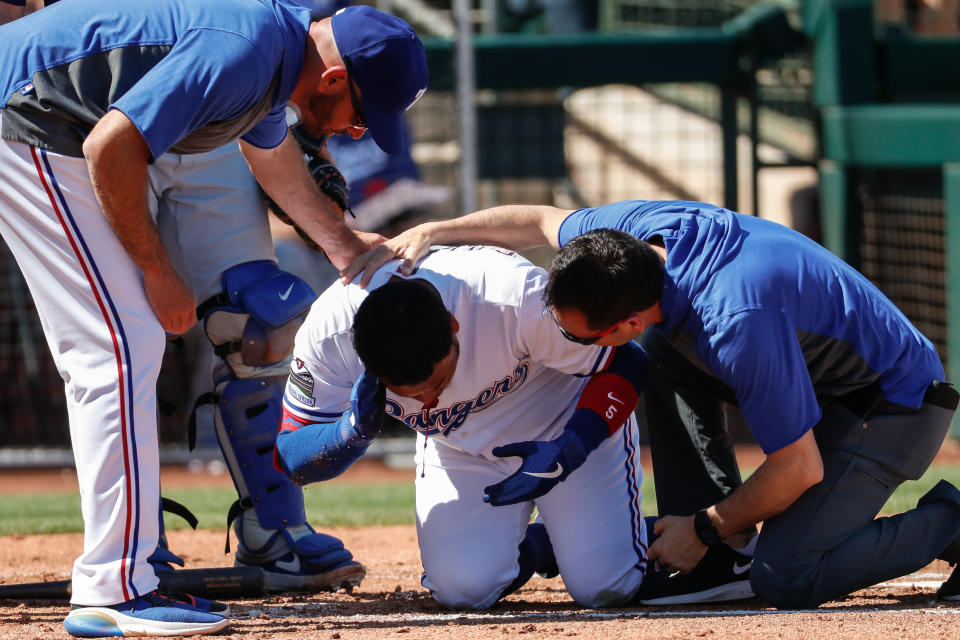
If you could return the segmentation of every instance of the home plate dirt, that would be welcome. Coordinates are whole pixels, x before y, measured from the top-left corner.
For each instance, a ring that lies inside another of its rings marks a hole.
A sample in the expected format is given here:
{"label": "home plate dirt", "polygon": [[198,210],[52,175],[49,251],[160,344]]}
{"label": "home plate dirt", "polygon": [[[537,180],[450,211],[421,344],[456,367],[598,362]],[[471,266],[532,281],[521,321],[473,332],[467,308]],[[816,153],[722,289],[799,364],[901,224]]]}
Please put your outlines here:
{"label": "home plate dirt", "polygon": [[[392,637],[413,639],[452,638],[484,639],[519,636],[528,639],[574,637],[612,640],[621,638],[642,639],[751,638],[796,640],[833,639],[960,638],[960,603],[947,605],[934,599],[933,590],[949,574],[949,566],[937,561],[913,576],[854,593],[849,597],[810,611],[779,612],[752,600],[720,606],[644,607],[601,610],[581,609],[570,600],[560,578],[548,580],[537,578],[496,607],[486,612],[453,612],[435,603],[419,583],[421,570],[413,525],[324,529],[340,537],[369,570],[365,581],[352,593],[296,594],[230,601],[233,623],[217,638],[372,640]],[[5,584],[67,578],[72,561],[83,545],[79,534],[0,537],[0,582]],[[69,606],[64,602],[34,601],[0,601],[0,640],[70,638],[61,625]],[[221,531],[170,531],[170,546],[186,558],[188,568],[230,565],[233,557],[222,553],[224,537]]]}
{"label": "home plate dirt", "polygon": [[[747,638],[795,640],[960,639],[960,603],[946,604],[935,600],[934,591],[950,572],[948,564],[938,561],[910,576],[858,592],[810,611],[781,612],[753,600],[718,606],[699,605],[591,610],[579,607],[570,600],[560,578],[534,580],[488,612],[455,612],[435,603],[420,585],[421,568],[413,525],[320,529],[340,537],[367,569],[367,577],[354,593],[295,594],[229,601],[233,613],[230,627],[212,637],[298,640],[465,639],[490,640],[520,636],[527,640],[566,638],[690,640],[719,640]],[[65,579],[83,544],[80,534],[0,537],[0,584]],[[36,601],[0,601],[0,640],[70,639],[61,623],[70,606],[65,602]],[[187,560],[187,568],[230,566],[233,556],[223,554],[224,531],[169,531],[170,547]],[[409,479],[410,471],[371,470],[379,481]],[[164,476],[164,483],[195,483],[197,478]],[[60,481],[69,489],[69,479],[49,481],[45,488],[52,491]],[[21,477],[18,487],[36,486],[35,477],[25,483]]]}

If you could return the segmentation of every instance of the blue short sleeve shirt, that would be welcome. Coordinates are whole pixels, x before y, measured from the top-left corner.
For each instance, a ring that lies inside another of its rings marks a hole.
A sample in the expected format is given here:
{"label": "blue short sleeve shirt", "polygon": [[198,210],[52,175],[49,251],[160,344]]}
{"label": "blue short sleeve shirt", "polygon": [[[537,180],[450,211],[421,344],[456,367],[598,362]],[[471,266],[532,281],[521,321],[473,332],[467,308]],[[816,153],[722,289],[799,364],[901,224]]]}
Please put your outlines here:
{"label": "blue short sleeve shirt", "polygon": [[693,335],[699,357],[734,391],[747,424],[764,451],[770,453],[796,441],[820,420],[822,399],[840,396],[878,382],[887,401],[913,408],[918,408],[931,381],[945,379],[936,349],[872,283],[833,254],[800,234],[778,224],[702,203],[678,201],[631,201],[575,211],[561,224],[558,241],[562,247],[575,236],[597,228],[619,229],[645,241],[660,236],[666,249],[665,278],[661,304],[664,319],[655,329],[668,334],[678,329]]}
{"label": "blue short sleeve shirt", "polygon": [[282,111],[297,82],[302,67],[310,16],[307,10],[291,0],[131,0],[118,3],[103,0],[61,2],[0,28],[0,85],[4,107],[2,136],[70,155],[81,155],[82,140],[108,109],[120,109],[140,130],[155,157],[169,150],[188,153],[207,151],[240,137],[259,147],[276,147],[287,133]]}

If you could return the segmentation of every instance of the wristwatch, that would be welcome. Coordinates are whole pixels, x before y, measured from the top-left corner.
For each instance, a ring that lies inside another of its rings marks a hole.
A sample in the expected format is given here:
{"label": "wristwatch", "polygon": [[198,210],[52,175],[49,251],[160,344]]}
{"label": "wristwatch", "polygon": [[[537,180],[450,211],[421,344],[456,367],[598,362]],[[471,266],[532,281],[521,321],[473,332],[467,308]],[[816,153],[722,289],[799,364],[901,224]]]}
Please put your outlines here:
{"label": "wristwatch", "polygon": [[720,543],[722,538],[719,532],[708,516],[706,509],[701,509],[694,514],[694,528],[698,537],[704,545],[709,546]]}

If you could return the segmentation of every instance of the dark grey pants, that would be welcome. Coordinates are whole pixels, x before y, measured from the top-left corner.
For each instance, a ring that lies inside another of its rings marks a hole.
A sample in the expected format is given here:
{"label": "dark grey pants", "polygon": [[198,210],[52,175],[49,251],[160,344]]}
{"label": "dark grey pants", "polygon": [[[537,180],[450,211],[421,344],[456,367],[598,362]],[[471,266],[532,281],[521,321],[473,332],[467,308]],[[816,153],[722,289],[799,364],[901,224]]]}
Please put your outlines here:
{"label": "dark grey pants", "polygon": [[[807,490],[786,511],[763,522],[750,579],[757,596],[780,608],[811,608],[861,588],[917,570],[930,562],[960,535],[960,490],[942,481],[918,507],[896,516],[874,519],[885,502],[902,481],[919,478],[929,466],[945,438],[954,410],[942,407],[956,392],[942,388],[937,403],[925,402],[918,411],[884,404],[875,408],[864,418],[839,401],[826,405],[814,432],[824,464],[824,480]],[[659,514],[688,515],[717,502],[741,485],[732,440],[726,428],[724,403],[736,403],[731,390],[697,364],[695,356],[674,349],[661,335],[649,331],[643,341],[652,361],[647,389],[644,393]]]}

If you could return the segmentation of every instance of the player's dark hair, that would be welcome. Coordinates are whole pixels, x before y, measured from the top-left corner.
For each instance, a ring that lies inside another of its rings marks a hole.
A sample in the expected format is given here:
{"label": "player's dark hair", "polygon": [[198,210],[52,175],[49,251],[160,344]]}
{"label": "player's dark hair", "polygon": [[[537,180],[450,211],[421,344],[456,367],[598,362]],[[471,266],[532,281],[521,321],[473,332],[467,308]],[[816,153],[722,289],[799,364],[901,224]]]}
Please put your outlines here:
{"label": "player's dark hair", "polygon": [[429,284],[421,280],[393,280],[372,291],[361,304],[355,315],[352,330],[352,338],[355,349],[367,372],[390,384],[406,386],[424,382],[433,374],[436,364],[449,354],[453,341],[450,315],[437,291]]}
{"label": "player's dark hair", "polygon": [[555,257],[550,268],[549,281],[543,296],[546,305],[558,309],[576,309],[583,314],[589,328],[598,331],[605,330],[636,312],[648,309],[660,299],[663,287],[664,271],[660,257],[649,244],[619,230],[598,229],[576,237],[564,246]]}

